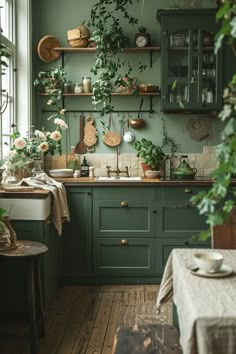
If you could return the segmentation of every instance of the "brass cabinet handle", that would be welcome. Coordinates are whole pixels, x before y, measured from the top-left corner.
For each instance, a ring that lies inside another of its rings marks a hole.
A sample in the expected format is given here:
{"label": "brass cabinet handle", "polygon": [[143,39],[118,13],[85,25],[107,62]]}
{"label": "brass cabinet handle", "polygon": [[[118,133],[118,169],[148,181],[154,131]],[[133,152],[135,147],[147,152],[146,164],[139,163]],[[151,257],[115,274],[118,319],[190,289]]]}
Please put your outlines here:
{"label": "brass cabinet handle", "polygon": [[128,241],[124,239],[122,241],[121,239],[121,244],[124,245],[128,245]]}
{"label": "brass cabinet handle", "polygon": [[192,190],[189,188],[187,188],[183,191],[186,193],[192,193]]}
{"label": "brass cabinet handle", "polygon": [[124,201],[122,202],[121,203],[122,208],[123,207],[127,207],[128,206],[128,202]]}

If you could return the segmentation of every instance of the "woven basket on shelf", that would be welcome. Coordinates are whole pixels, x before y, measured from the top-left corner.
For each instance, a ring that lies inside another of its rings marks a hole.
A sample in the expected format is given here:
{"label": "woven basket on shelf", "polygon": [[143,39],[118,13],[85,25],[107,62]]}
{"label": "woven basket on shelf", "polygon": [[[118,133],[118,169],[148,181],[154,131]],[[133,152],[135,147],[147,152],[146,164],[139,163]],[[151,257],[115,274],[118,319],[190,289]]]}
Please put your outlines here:
{"label": "woven basket on shelf", "polygon": [[80,26],[74,29],[70,30],[67,31],[67,36],[69,44],[73,47],[81,48],[86,47],[87,47],[89,43],[90,33],[89,29],[85,26],[84,25],[84,21]]}

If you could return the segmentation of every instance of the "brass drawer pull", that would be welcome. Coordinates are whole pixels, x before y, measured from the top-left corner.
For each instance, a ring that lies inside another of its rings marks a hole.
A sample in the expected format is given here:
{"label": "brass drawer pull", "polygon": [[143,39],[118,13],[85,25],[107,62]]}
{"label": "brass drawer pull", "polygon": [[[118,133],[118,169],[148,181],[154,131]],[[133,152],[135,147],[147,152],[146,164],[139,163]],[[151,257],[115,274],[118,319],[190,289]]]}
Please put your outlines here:
{"label": "brass drawer pull", "polygon": [[128,202],[124,201],[122,202],[121,203],[122,208],[123,207],[127,207],[128,206]]}
{"label": "brass drawer pull", "polygon": [[122,241],[121,239],[121,244],[124,245],[128,245],[128,241],[124,239]]}
{"label": "brass drawer pull", "polygon": [[183,191],[186,193],[192,193],[192,190],[189,188],[187,188]]}

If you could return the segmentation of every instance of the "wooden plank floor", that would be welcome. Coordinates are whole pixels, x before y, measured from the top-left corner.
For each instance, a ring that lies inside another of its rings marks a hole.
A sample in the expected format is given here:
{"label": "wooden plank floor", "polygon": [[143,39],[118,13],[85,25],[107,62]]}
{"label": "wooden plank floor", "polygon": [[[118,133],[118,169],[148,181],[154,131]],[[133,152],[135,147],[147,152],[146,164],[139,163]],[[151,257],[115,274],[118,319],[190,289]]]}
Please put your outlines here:
{"label": "wooden plank floor", "polygon": [[[159,285],[100,285],[96,286],[66,286],[59,288],[57,293],[51,305],[48,310],[46,320],[46,336],[39,340],[39,354],[111,354],[112,350],[113,339],[117,328],[120,315],[121,306],[136,302],[137,303],[155,303]],[[0,338],[0,354],[30,354],[29,346],[25,338],[18,337],[10,338]]]}

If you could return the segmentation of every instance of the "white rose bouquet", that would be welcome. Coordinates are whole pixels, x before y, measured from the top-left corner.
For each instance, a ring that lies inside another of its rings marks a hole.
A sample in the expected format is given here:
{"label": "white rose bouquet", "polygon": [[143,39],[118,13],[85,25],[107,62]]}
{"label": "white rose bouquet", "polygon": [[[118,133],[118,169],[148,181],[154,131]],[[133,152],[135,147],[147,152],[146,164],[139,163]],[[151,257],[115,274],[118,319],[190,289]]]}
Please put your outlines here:
{"label": "white rose bouquet", "polygon": [[39,130],[35,130],[30,137],[22,137],[16,128],[12,135],[13,141],[13,146],[11,150],[16,152],[19,155],[24,158],[28,158],[32,160],[36,159],[40,159],[43,155],[49,154],[53,155],[56,153],[62,154],[61,142],[63,129],[64,130],[68,128],[67,124],[60,118],[55,118],[54,122],[56,126],[55,130],[52,132],[44,130],[45,129]]}

